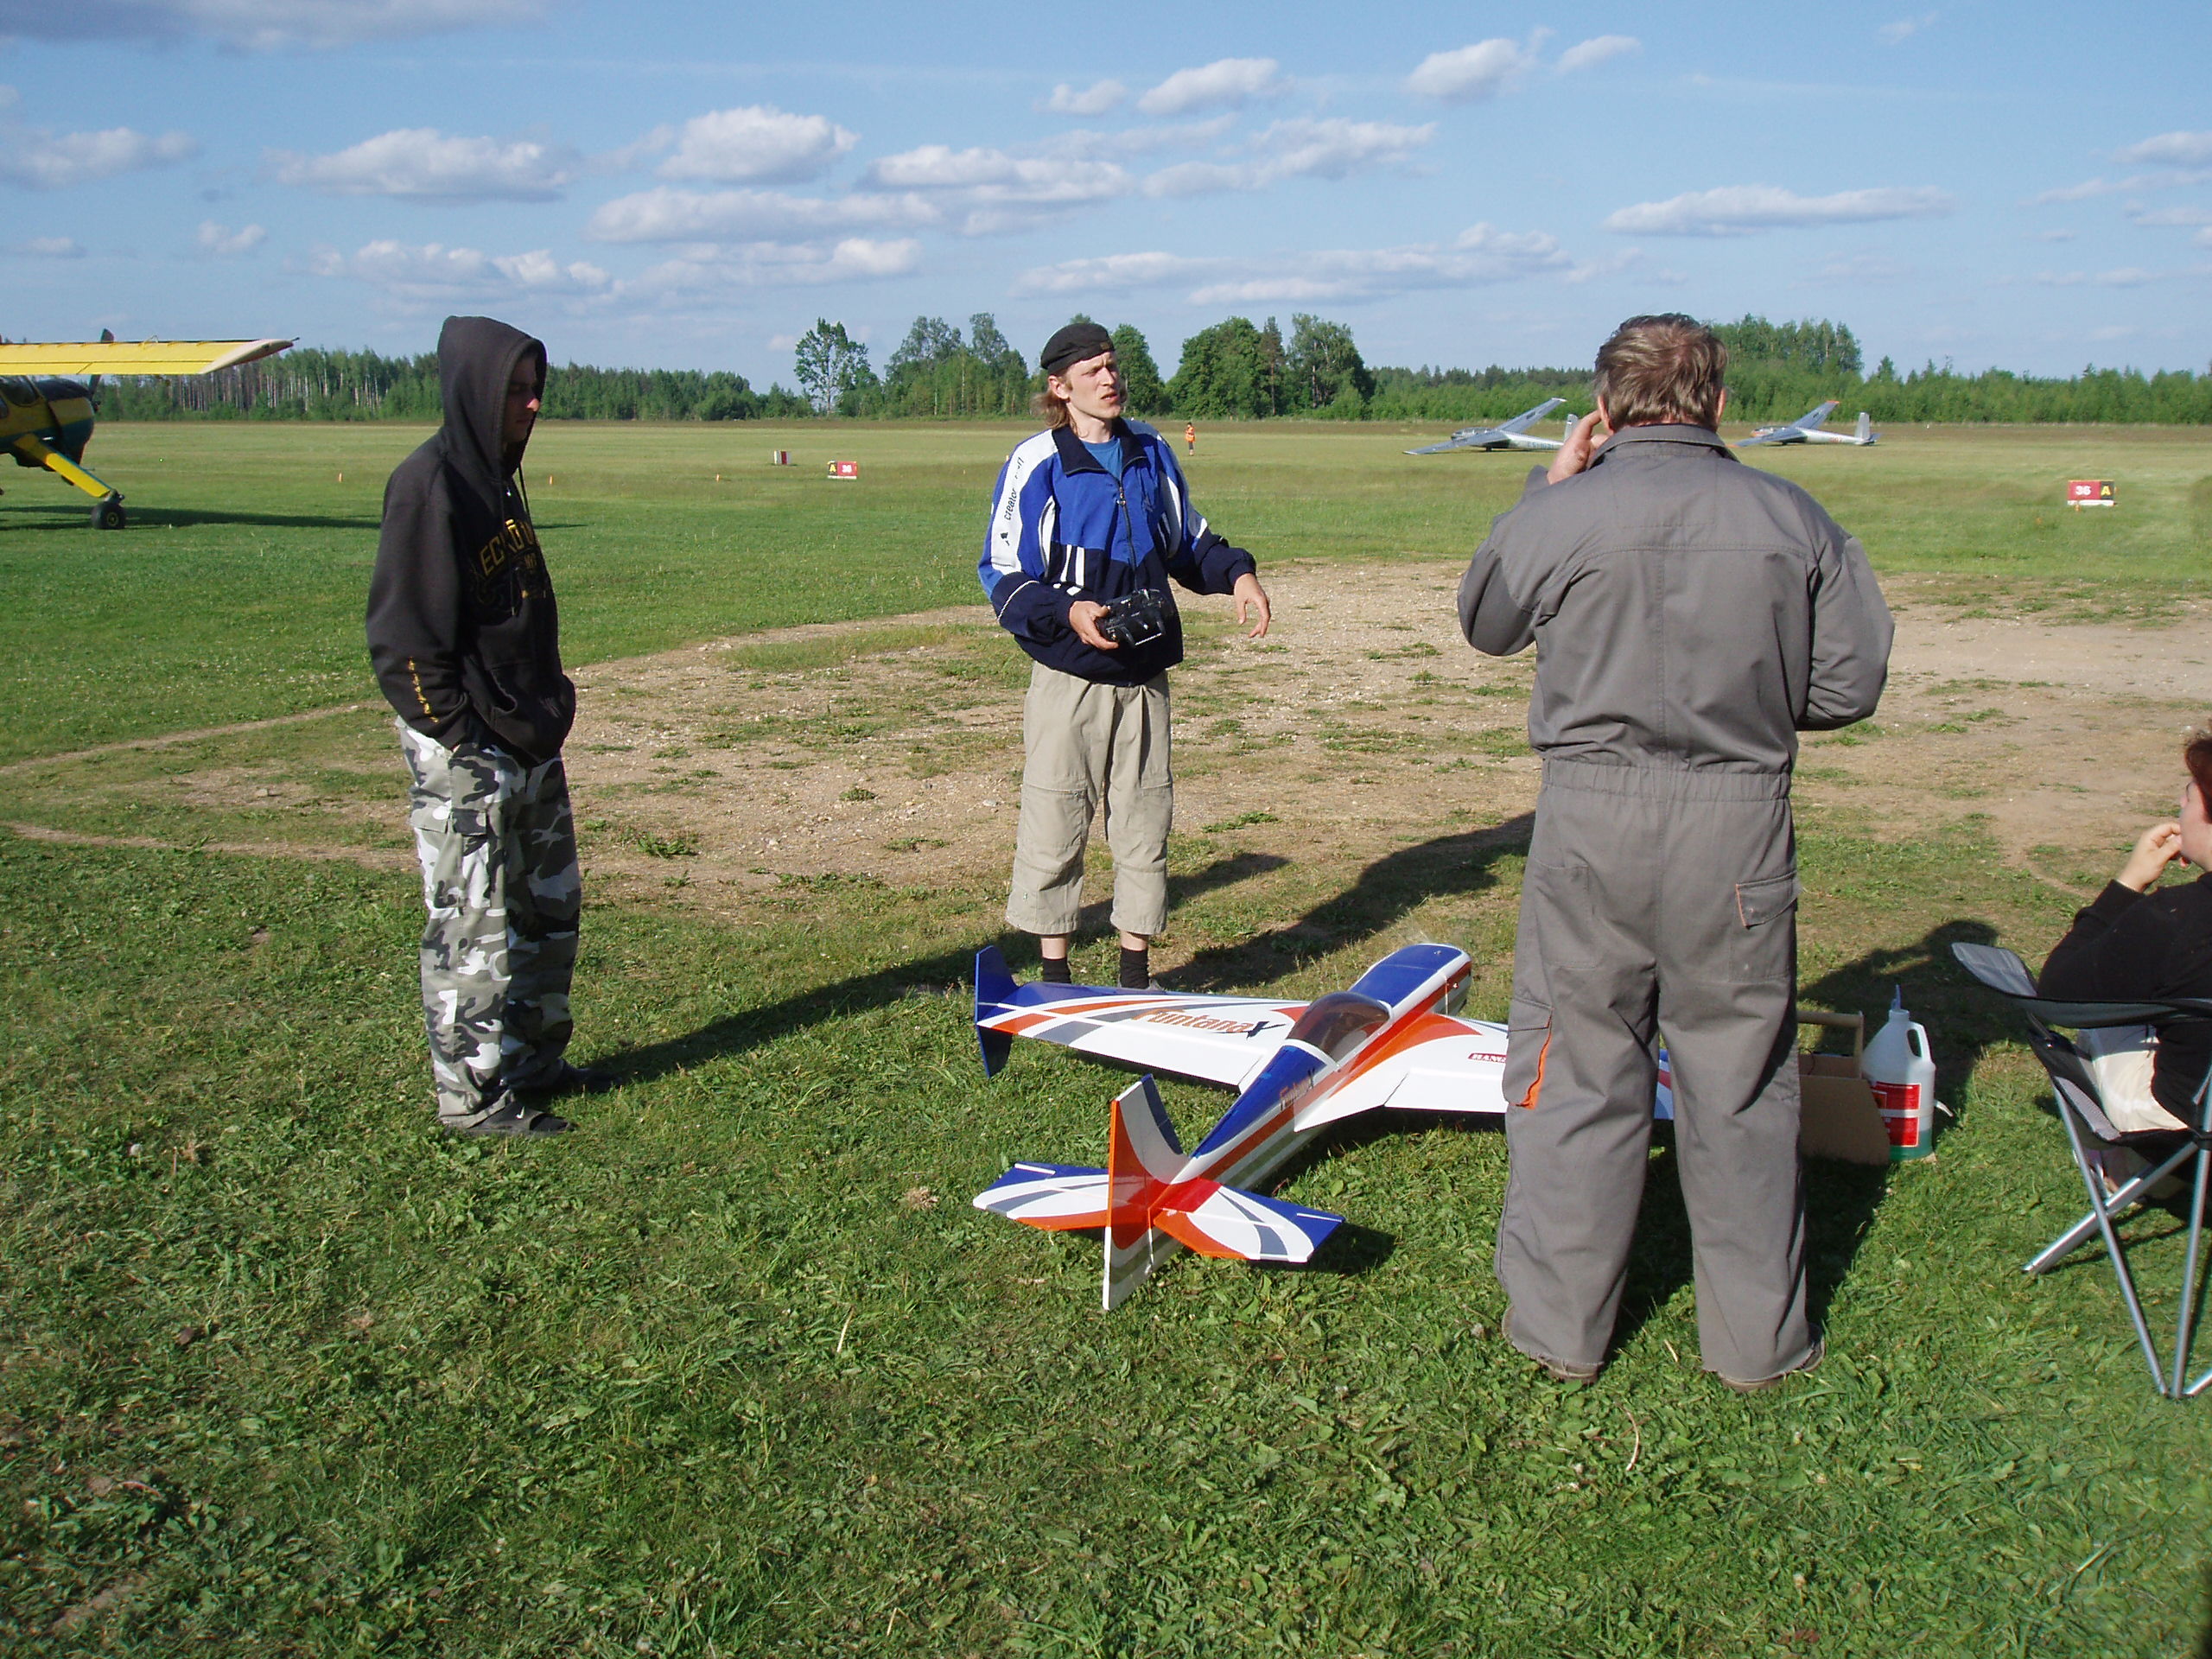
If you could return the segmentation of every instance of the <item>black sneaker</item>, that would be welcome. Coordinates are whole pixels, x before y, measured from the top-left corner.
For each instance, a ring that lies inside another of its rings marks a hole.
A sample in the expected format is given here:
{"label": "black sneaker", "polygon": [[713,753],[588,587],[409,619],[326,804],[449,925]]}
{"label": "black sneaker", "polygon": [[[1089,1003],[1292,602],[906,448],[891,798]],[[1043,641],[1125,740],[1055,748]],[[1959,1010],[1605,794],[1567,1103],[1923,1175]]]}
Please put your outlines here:
{"label": "black sneaker", "polygon": [[441,1119],[441,1127],[452,1135],[484,1137],[530,1137],[554,1135],[570,1131],[575,1127],[569,1120],[510,1096],[494,1109],[473,1121],[460,1122]]}
{"label": "black sneaker", "polygon": [[581,1067],[565,1062],[543,1081],[514,1087],[513,1094],[535,1099],[544,1099],[571,1095],[601,1095],[621,1087],[624,1079],[614,1073],[601,1070]]}

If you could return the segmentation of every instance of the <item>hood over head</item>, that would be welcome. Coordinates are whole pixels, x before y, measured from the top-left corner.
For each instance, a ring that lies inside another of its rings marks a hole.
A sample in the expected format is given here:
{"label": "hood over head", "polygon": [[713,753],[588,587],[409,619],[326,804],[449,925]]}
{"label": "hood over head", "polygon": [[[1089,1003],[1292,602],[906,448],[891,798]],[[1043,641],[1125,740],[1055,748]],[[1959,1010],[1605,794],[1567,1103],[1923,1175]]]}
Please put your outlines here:
{"label": "hood over head", "polygon": [[448,461],[496,505],[501,499],[510,469],[504,464],[502,439],[506,384],[516,363],[526,354],[535,358],[542,388],[547,356],[542,342],[510,325],[485,316],[454,316],[446,319],[439,340],[439,372],[444,412],[442,435]]}

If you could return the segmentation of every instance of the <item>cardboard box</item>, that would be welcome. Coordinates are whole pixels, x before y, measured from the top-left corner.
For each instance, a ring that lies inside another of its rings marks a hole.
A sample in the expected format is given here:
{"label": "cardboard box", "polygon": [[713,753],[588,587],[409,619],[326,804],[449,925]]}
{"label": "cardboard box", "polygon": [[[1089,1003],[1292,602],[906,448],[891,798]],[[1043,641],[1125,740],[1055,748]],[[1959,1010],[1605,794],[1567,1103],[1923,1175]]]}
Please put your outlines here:
{"label": "cardboard box", "polygon": [[1860,1073],[1866,1033],[1863,1014],[1839,1014],[1800,1009],[1797,1021],[1852,1033],[1851,1054],[1800,1053],[1802,1103],[1800,1147],[1802,1154],[1867,1165],[1888,1166],[1892,1156],[1888,1130],[1873,1092]]}

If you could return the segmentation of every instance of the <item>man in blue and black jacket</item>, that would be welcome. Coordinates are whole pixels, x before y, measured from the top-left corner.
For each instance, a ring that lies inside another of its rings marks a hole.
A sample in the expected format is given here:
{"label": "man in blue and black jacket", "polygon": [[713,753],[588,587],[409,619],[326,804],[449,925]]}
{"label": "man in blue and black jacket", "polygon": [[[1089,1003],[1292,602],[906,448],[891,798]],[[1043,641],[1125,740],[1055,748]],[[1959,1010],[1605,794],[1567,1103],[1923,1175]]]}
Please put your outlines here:
{"label": "man in blue and black jacket", "polygon": [[[1066,983],[1090,822],[1102,802],[1116,876],[1112,919],[1121,936],[1120,984],[1138,988],[1149,982],[1149,941],[1166,925],[1166,849],[1173,813],[1167,671],[1183,658],[1181,628],[1168,578],[1198,593],[1233,594],[1237,619],[1256,638],[1267,633],[1271,612],[1250,554],[1224,541],[1196,511],[1170,447],[1149,427],[1122,418],[1124,390],[1109,334],[1087,321],[1064,327],[1047,343],[1039,363],[1047,380],[1037,410],[1051,424],[1016,448],[1001,473],[978,574],[1001,622],[1034,661],[1025,709],[1026,764],[1007,923],[1039,937],[1045,980]],[[1116,604],[1143,594],[1138,616],[1125,626]]]}

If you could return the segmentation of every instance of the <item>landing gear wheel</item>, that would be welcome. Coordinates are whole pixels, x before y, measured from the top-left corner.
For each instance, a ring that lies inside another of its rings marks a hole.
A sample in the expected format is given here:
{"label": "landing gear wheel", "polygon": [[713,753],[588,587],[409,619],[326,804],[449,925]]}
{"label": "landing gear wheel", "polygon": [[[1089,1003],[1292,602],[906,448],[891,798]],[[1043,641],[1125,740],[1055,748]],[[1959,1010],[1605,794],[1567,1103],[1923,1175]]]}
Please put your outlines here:
{"label": "landing gear wheel", "polygon": [[107,499],[96,503],[92,511],[92,522],[93,528],[100,530],[120,530],[125,527],[127,521],[125,512],[119,499]]}

